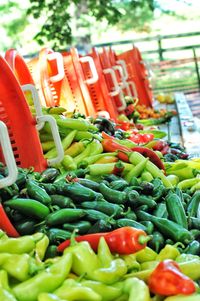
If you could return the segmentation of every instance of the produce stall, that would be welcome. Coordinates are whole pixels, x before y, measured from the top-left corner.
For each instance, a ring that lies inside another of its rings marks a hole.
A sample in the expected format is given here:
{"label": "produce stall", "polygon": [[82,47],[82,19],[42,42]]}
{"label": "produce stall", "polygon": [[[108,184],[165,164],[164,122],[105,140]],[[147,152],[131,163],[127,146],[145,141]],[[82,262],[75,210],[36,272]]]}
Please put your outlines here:
{"label": "produce stall", "polygon": [[[0,191],[1,200],[0,213],[0,300],[21,301],[79,300],[104,301],[200,301],[199,281],[200,277],[200,205],[200,160],[187,144],[186,134],[194,132],[191,124],[183,122],[182,107],[186,108],[183,95],[175,95],[175,102],[166,105],[155,103],[148,82],[145,65],[141,63],[141,54],[134,50],[136,60],[132,63],[129,52],[118,57],[111,51],[98,54],[95,50],[84,59],[74,48],[68,53],[56,54],[51,50],[43,49],[38,57],[29,62],[25,62],[18,52],[12,49],[1,60],[1,64],[5,71],[0,77],[1,97],[1,118],[8,130],[13,168],[16,173],[8,184],[2,184]],[[9,163],[2,146],[0,170],[1,174],[0,183],[8,177]],[[30,140],[26,150],[20,147],[23,141],[19,134],[21,130]],[[9,102],[11,95],[17,102]],[[89,64],[90,69],[83,64]],[[5,84],[10,80],[10,86]]]}

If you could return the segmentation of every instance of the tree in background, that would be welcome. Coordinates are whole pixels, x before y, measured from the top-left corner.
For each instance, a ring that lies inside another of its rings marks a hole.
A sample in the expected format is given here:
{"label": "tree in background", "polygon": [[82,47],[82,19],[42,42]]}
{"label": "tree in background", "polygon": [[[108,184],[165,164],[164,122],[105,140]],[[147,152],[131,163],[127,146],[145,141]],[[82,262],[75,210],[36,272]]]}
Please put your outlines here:
{"label": "tree in background", "polygon": [[[15,0],[1,0],[0,7],[0,31],[1,35],[0,48],[4,50],[10,47],[20,48],[25,43],[33,44],[32,39],[35,39],[39,45],[46,45],[56,50],[66,49],[69,45],[83,45],[85,49],[91,42],[91,36],[98,33],[104,33],[109,26],[116,26],[121,32],[130,31],[150,32],[151,28],[151,22],[154,18],[154,11],[158,8],[161,12],[168,13],[173,13],[173,10],[169,11],[164,10],[159,4],[160,0],[25,0],[21,1]],[[190,0],[173,0],[179,2],[186,2]],[[30,40],[27,42],[27,37]],[[32,46],[31,50],[35,49]]]}
{"label": "tree in background", "polygon": [[77,31],[84,27],[88,29],[88,33],[83,36],[79,37],[78,41],[74,41],[83,44],[90,44],[90,32],[89,28],[93,25],[94,20],[99,21],[106,20],[109,25],[114,25],[119,23],[119,27],[125,31],[128,27],[135,28],[141,27],[139,28],[144,31],[144,25],[142,28],[142,24],[147,24],[153,19],[153,12],[157,4],[155,0],[122,0],[124,1],[116,0],[70,0],[30,0],[30,6],[27,13],[31,15],[36,19],[46,15],[45,21],[35,38],[41,46],[47,41],[52,41],[52,47],[55,49],[60,49],[68,44],[69,46],[73,41],[72,29],[73,27],[73,18],[76,19],[75,27]]}

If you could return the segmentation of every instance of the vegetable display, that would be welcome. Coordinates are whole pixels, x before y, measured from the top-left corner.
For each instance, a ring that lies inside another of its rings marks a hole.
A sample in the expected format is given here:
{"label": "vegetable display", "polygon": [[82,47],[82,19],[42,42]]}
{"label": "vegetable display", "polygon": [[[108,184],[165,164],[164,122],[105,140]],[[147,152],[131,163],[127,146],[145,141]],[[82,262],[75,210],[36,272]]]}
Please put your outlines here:
{"label": "vegetable display", "polygon": [[[200,276],[199,269],[193,270],[194,264],[197,268],[200,264],[200,260],[198,256],[181,254],[175,246],[167,246],[158,253],[147,247],[128,255],[122,255],[111,252],[103,236],[99,240],[96,252],[95,253],[87,241],[77,242],[72,235],[70,246],[66,248],[62,255],[52,258],[48,258],[49,241],[46,235],[39,233],[18,238],[10,238],[3,232],[1,232],[0,243],[5,246],[0,249],[0,295],[2,300],[17,301],[76,300],[93,300],[117,301],[115,300],[140,301],[169,300],[199,300],[199,290],[197,281]],[[169,259],[166,259],[167,253]]]}

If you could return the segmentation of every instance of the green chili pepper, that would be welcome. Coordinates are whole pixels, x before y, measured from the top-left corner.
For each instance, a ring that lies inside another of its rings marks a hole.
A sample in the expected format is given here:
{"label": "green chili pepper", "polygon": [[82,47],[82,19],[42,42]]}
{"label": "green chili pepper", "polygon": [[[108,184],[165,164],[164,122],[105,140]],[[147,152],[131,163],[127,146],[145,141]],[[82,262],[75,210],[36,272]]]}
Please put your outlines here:
{"label": "green chili pepper", "polygon": [[50,195],[56,194],[56,185],[53,183],[45,183],[41,182],[43,183],[38,183],[40,186],[41,187],[44,189],[45,189],[46,192]]}
{"label": "green chili pepper", "polygon": [[165,202],[162,202],[158,204],[157,205],[153,212],[153,215],[159,217],[167,218],[168,216],[167,207]]}
{"label": "green chili pepper", "polygon": [[172,260],[176,259],[176,257],[180,255],[180,253],[178,249],[174,246],[167,244],[159,253],[156,258],[156,260],[163,261],[161,260],[168,259],[174,259]]}
{"label": "green chili pepper", "polygon": [[192,230],[192,228],[200,230],[200,219],[196,217],[188,217],[189,228],[191,228]]}
{"label": "green chili pepper", "polygon": [[152,208],[156,207],[157,204],[151,196],[147,196],[142,194],[140,194],[135,190],[133,190],[129,192],[128,191],[127,196],[129,204],[135,208],[141,205],[146,205],[150,208]]}
{"label": "green chili pepper", "polygon": [[1,267],[5,270],[6,270],[8,274],[12,277],[13,277],[19,281],[23,281],[27,280],[30,276],[29,273],[30,257],[29,255],[24,253],[25,254],[12,254],[5,262]]}
{"label": "green chili pepper", "polygon": [[109,286],[98,281],[88,280],[82,280],[81,283],[83,286],[88,287],[98,294],[103,298],[101,299],[105,301],[109,301],[116,300],[122,293],[122,288],[115,287],[110,285]]}
{"label": "green chili pepper", "polygon": [[76,205],[73,204],[73,200],[69,197],[57,194],[52,194],[51,197],[51,203],[52,205],[56,205],[60,207],[60,208],[64,208],[73,207]]}
{"label": "green chili pepper", "polygon": [[70,238],[71,236],[71,232],[61,229],[57,228],[51,228],[47,230],[46,229],[46,234],[48,237],[51,244],[56,244],[60,243],[60,242]]}
{"label": "green chili pepper", "polygon": [[35,252],[35,256],[39,261],[43,260],[43,259],[45,256],[46,251],[48,246],[49,246],[49,237],[48,239],[47,235],[43,235],[42,239],[37,242],[36,241]]}
{"label": "green chili pepper", "polygon": [[152,234],[153,236],[151,240],[149,241],[148,246],[153,249],[157,253],[163,248],[165,244],[165,240],[163,235],[158,231],[154,231]]}
{"label": "green chili pepper", "polygon": [[126,279],[124,283],[124,292],[129,294],[129,296],[128,300],[131,301],[149,301],[150,299],[150,292],[148,287],[145,283],[145,282],[139,279],[135,278],[128,278],[130,279]]}
{"label": "green chili pepper", "polygon": [[106,284],[112,284],[116,282],[127,273],[127,268],[126,264],[124,260],[120,258],[119,258],[112,260],[109,266],[100,268],[93,271],[92,277],[91,279],[99,281]]}
{"label": "green chili pepper", "polygon": [[103,147],[102,145],[98,140],[94,139],[95,140],[91,140],[91,142],[87,144],[87,145],[84,151],[79,154],[79,155],[74,158],[74,162],[78,165],[80,163],[86,158],[93,155],[101,154],[103,151]]}
{"label": "green chili pepper", "polygon": [[128,182],[122,179],[118,180],[117,180],[110,182],[109,186],[111,186],[109,187],[115,190],[119,190],[121,191],[123,190],[130,185],[127,183]]}
{"label": "green chili pepper", "polygon": [[118,191],[110,188],[106,185],[104,183],[100,183],[99,185],[99,189],[101,193],[102,193],[106,200],[112,203],[123,204],[126,202],[127,198],[127,196],[125,192]]}
{"label": "green chili pepper", "polygon": [[149,277],[153,271],[155,269],[153,268],[149,269],[143,270],[141,272],[141,270],[137,272],[133,272],[125,275],[124,278],[130,278],[134,277],[135,279],[135,277],[144,281],[147,282]]}
{"label": "green chili pepper", "polygon": [[3,269],[1,269],[0,272],[0,287],[8,291],[12,291],[11,290],[9,286],[8,279],[8,275],[7,271],[6,271]]}
{"label": "green chili pepper", "polygon": [[146,270],[153,269],[158,265],[160,261],[156,260],[152,261],[148,261],[141,263],[140,268],[141,266],[141,270]]}
{"label": "green chili pepper", "polygon": [[200,294],[191,294],[193,295],[186,296],[182,295],[172,296],[165,298],[165,301],[199,301],[200,299]]}
{"label": "green chili pepper", "polygon": [[50,197],[44,189],[38,185],[35,181],[31,180],[28,180],[27,182],[26,189],[27,187],[27,192],[30,198],[32,198],[44,204],[45,205],[49,205],[51,203],[51,199]]}
{"label": "green chili pepper", "polygon": [[169,218],[186,229],[188,229],[188,226],[186,214],[184,209],[183,204],[180,197],[175,193],[169,193],[165,199],[167,209],[169,216]]}
{"label": "green chili pepper", "polygon": [[187,276],[194,280],[198,280],[200,277],[200,260],[198,259],[193,259],[193,260],[182,262],[180,262],[178,263],[180,268],[182,272],[183,273]]}
{"label": "green chili pepper", "polygon": [[146,233],[149,235],[153,233],[154,229],[154,224],[150,221],[141,221],[140,223],[146,227]]}
{"label": "green chili pepper", "polygon": [[[94,233],[108,232],[114,229],[111,227],[114,226],[114,220],[108,219],[108,216],[105,220],[103,219],[98,219],[91,227],[88,231],[87,233],[89,234]],[[90,211],[90,217],[91,215],[92,214],[92,219],[97,218],[97,216],[98,212],[93,210],[93,212],[91,213]]]}
{"label": "green chili pepper", "polygon": [[147,163],[149,160],[149,158],[145,158],[145,159],[141,161],[137,164],[134,167],[134,164],[132,168],[124,177],[124,178],[129,184],[130,182],[133,176],[134,177],[139,177],[142,173],[145,168]]}
{"label": "green chili pepper", "polygon": [[93,271],[99,268],[99,263],[97,255],[95,253],[88,242],[84,241],[79,243],[76,242],[74,237],[72,235],[71,240],[71,245],[67,248],[65,249],[64,254],[68,254],[69,253],[73,255],[72,270],[75,274],[80,276],[84,274],[85,278],[89,278],[92,279],[91,276],[93,275]]}
{"label": "green chili pepper", "polygon": [[147,261],[152,261],[156,259],[157,255],[157,253],[153,250],[150,248],[146,246],[145,248],[135,253],[136,259],[139,263],[141,263]]}
{"label": "green chili pepper", "polygon": [[57,246],[52,244],[53,245],[49,245],[46,250],[45,254],[45,258],[44,258],[45,260],[49,258],[56,258],[54,257],[58,256]]}
{"label": "green chili pepper", "polygon": [[82,208],[90,209],[94,209],[98,211],[102,212],[110,216],[112,215],[113,217],[118,218],[123,215],[123,210],[122,206],[121,206],[117,204],[107,202],[109,201],[103,200],[97,200],[99,201],[82,202],[81,205]]}
{"label": "green chili pepper", "polygon": [[46,223],[48,226],[52,226],[61,225],[68,222],[75,221],[76,221],[86,215],[85,211],[81,209],[68,208],[64,208],[57,211],[53,212],[48,215],[46,219]]}
{"label": "green chili pepper", "polygon": [[58,259],[49,267],[48,267],[43,271],[39,273],[27,280],[19,284],[18,284],[13,287],[13,292],[16,297],[19,301],[33,301],[37,300],[38,295],[43,292],[51,292],[58,288],[63,282],[69,273],[72,263],[72,255],[68,254],[64,254],[63,256]]}
{"label": "green chili pepper", "polygon": [[[150,172],[154,178],[160,178],[162,181],[164,186],[168,188],[172,188],[172,185],[168,180],[161,170],[155,165],[151,162],[149,160],[146,164],[146,170]],[[137,152],[132,152],[129,158],[129,160],[132,164],[136,165],[137,164],[141,161],[144,161],[146,158],[144,156]]]}
{"label": "green chili pepper", "polygon": [[35,240],[33,236],[27,235],[28,236],[17,237],[19,238],[0,239],[0,253],[6,252],[10,253],[19,254],[28,253],[32,251],[35,247]]}
{"label": "green chili pepper", "polygon": [[76,228],[78,233],[78,234],[83,235],[81,234],[86,234],[92,226],[92,225],[89,221],[81,220],[76,222],[70,223],[65,223],[62,225],[63,229],[68,231],[73,232]]}
{"label": "green chili pepper", "polygon": [[184,253],[188,254],[199,255],[200,255],[200,245],[199,241],[195,240],[194,240],[189,244],[188,245],[184,250]]}
{"label": "green chili pepper", "polygon": [[138,219],[137,218],[135,211],[131,210],[131,206],[130,208],[129,206],[127,212],[125,212],[123,213],[123,217],[129,219],[134,220]]}
{"label": "green chili pepper", "polygon": [[100,301],[102,300],[101,296],[90,288],[82,285],[82,284],[73,279],[68,279],[64,281],[64,283],[53,293],[56,295],[60,298],[62,298],[65,300],[71,301],[75,301],[81,298],[81,300],[90,301]]}
{"label": "green chili pepper", "polygon": [[15,223],[14,224],[16,229],[20,235],[26,235],[33,234],[34,232],[34,227],[36,223],[36,222],[37,221],[28,219],[24,219],[19,222]]}
{"label": "green chili pepper", "polygon": [[146,227],[142,224],[136,221],[125,218],[120,218],[122,219],[117,219],[116,223],[117,227],[120,227],[118,228],[128,226],[135,228],[140,229],[146,232]]}
{"label": "green chili pepper", "polygon": [[[72,143],[77,131],[76,130],[72,130],[61,142],[62,142],[63,149],[66,150],[71,144]],[[57,153],[57,151],[55,147],[53,148],[47,152],[44,156],[46,159],[50,159],[56,157]]]}
{"label": "green chili pepper", "polygon": [[112,221],[111,217],[104,213],[93,209],[88,209],[86,210],[85,211],[86,215],[85,216],[86,219],[92,222],[95,222],[101,219],[108,222],[108,221],[112,222]]}
{"label": "green chili pepper", "polygon": [[95,191],[82,185],[77,182],[67,183],[65,181],[61,181],[56,183],[57,191],[57,193],[70,197],[75,201],[79,202],[90,201],[95,200],[97,195]]}
{"label": "green chili pepper", "polygon": [[132,272],[136,272],[140,270],[141,270],[140,264],[136,259],[136,255],[134,254],[131,254],[127,255],[120,255],[121,258],[125,261],[127,268],[128,273]]}
{"label": "green chili pepper", "polygon": [[41,173],[41,178],[40,176],[39,182],[49,183],[54,181],[59,174],[59,173],[58,169],[51,167],[52,168],[48,168]]}
{"label": "green chili pepper", "polygon": [[169,238],[170,238],[176,242],[180,241],[180,242],[184,243],[188,243],[193,240],[193,236],[192,235],[188,230],[184,228],[180,225],[170,220],[163,218],[156,217],[148,213],[143,211],[139,211],[138,213],[137,211],[137,216],[142,220],[148,220],[152,221],[161,233]]}
{"label": "green chili pepper", "polygon": [[9,206],[9,207],[17,210],[27,216],[36,218],[37,219],[43,219],[48,215],[50,211],[48,207],[40,202],[33,199],[29,199],[17,198],[15,199],[11,199],[5,202],[4,205]]}
{"label": "green chili pepper", "polygon": [[187,207],[187,214],[191,217],[197,217],[197,213],[200,201],[200,191],[197,191],[197,193],[196,191],[190,200]]}
{"label": "green chili pepper", "polygon": [[65,301],[64,299],[60,299],[59,297],[54,294],[48,293],[41,293],[40,295],[39,293],[38,300],[39,301]]}
{"label": "green chili pepper", "polygon": [[110,251],[110,250],[106,242],[104,237],[101,237],[99,241],[97,252],[98,259],[102,267],[108,267],[111,263],[114,258]]}
{"label": "green chili pepper", "polygon": [[0,300],[7,301],[17,301],[17,299],[11,294],[12,293],[0,287]]}
{"label": "green chili pepper", "polygon": [[82,185],[93,190],[98,192],[99,190],[99,183],[96,182],[85,178],[78,178],[78,182]]}

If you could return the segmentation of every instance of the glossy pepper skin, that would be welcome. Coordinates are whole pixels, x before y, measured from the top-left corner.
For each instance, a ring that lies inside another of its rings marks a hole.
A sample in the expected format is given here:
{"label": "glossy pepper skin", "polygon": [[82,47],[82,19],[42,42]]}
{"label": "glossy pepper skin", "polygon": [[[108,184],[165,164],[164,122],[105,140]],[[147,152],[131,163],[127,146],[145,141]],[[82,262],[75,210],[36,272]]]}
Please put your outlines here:
{"label": "glossy pepper skin", "polygon": [[[111,252],[115,253],[124,254],[130,254],[138,251],[146,247],[147,242],[149,238],[145,232],[143,230],[130,227],[123,227],[113,231],[105,233],[98,233],[85,235],[76,237],[76,241],[88,241],[93,249],[93,250],[97,251],[99,241],[102,236],[104,237],[109,247]],[[61,252],[70,244],[70,240],[66,240],[65,242],[61,243],[58,247],[58,251]],[[140,240],[141,237],[143,241]]]}
{"label": "glossy pepper skin", "polygon": [[25,281],[18,284],[13,287],[13,292],[17,299],[17,300],[24,301],[33,301],[37,300],[38,295],[43,292],[51,292],[59,287],[67,276],[71,268],[72,262],[72,256],[71,254],[68,254],[64,255],[55,261],[50,267],[48,267],[43,271],[39,273]]}
{"label": "glossy pepper skin", "polygon": [[159,294],[164,296],[179,295],[177,294],[189,295],[194,293],[196,289],[195,286],[194,282],[188,277],[183,274],[180,269],[178,264],[175,261],[168,259],[159,263],[150,276],[148,280],[148,283],[150,291],[156,294]]}

